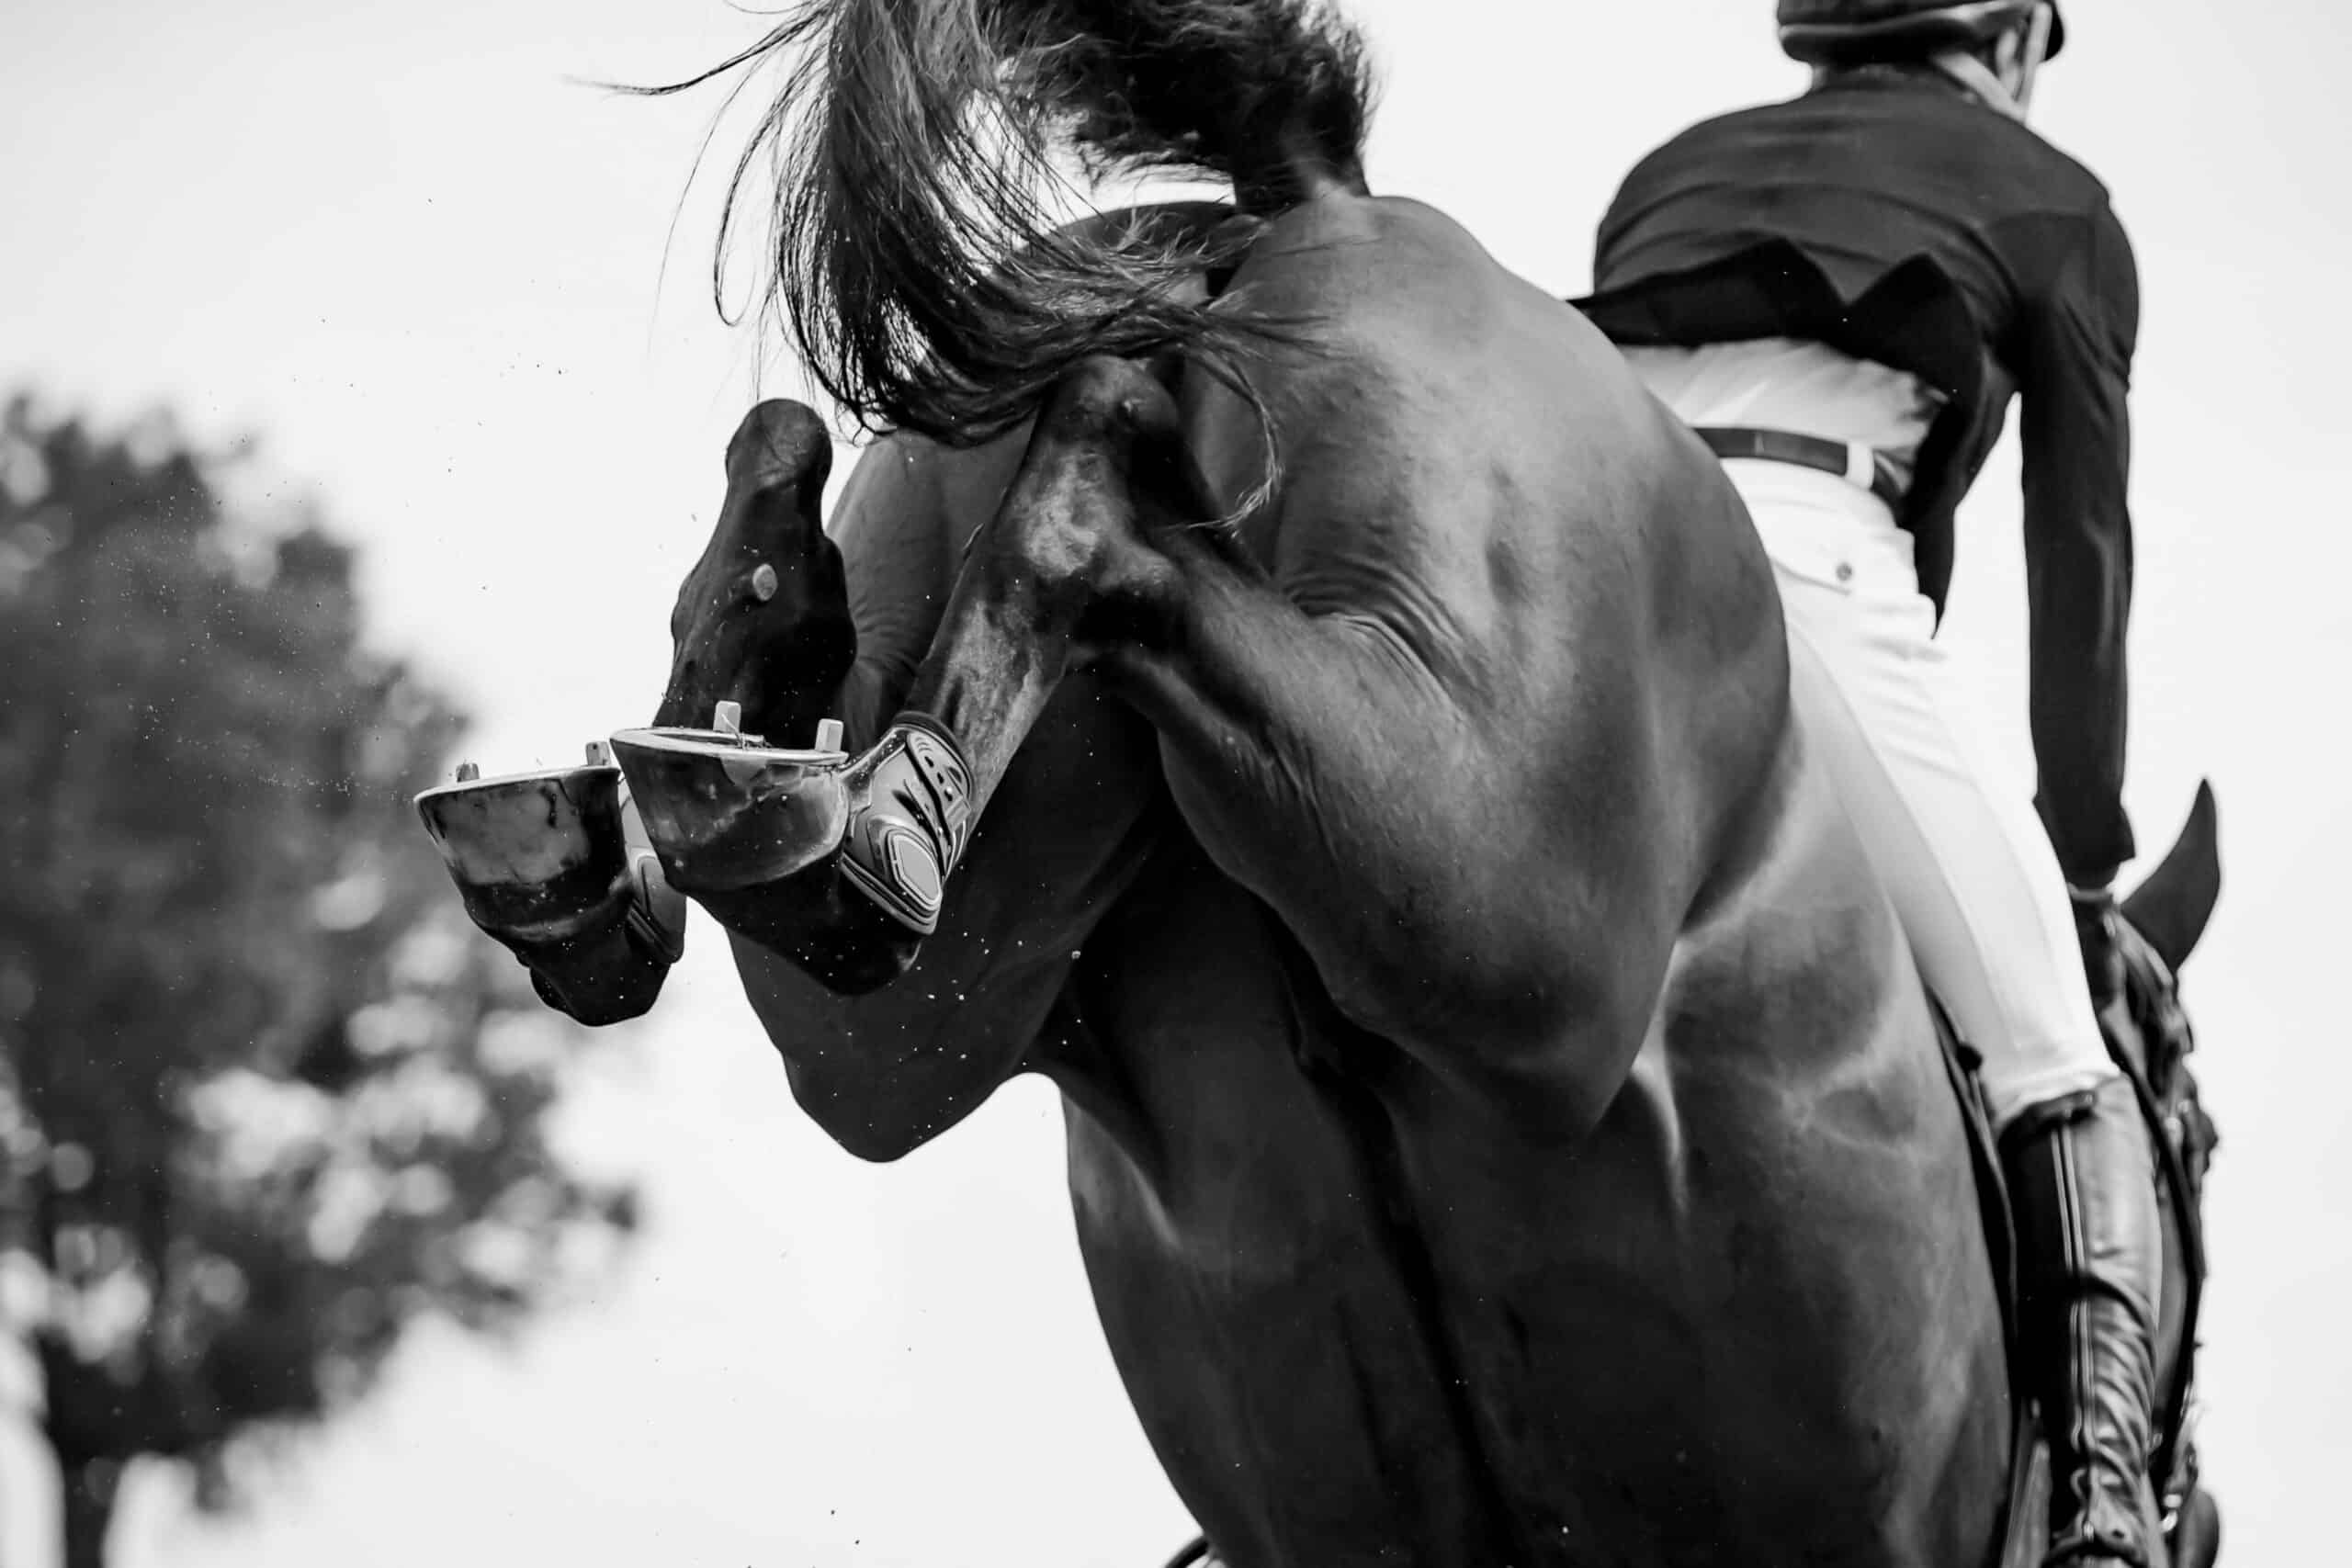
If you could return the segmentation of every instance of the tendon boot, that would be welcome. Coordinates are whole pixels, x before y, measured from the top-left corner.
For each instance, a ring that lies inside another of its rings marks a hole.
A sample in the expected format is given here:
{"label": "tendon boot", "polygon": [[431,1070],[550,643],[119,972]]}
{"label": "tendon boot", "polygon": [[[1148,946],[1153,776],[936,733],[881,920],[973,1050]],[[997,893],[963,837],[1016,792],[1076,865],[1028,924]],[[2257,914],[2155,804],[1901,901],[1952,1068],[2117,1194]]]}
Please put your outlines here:
{"label": "tendon boot", "polygon": [[942,723],[909,709],[899,714],[874,746],[851,770],[852,807],[841,850],[840,868],[846,880],[913,935],[925,938],[935,931],[948,879],[967,843],[972,827],[971,772],[959,743]]}
{"label": "tendon boot", "polygon": [[2149,1136],[2129,1081],[2118,1075],[2096,1088],[2029,1107],[2006,1132],[2001,1143],[2016,1212],[2019,1270],[2019,1348],[2026,1387],[2040,1407],[2052,1461],[2051,1545],[2044,1568],[2076,1562],[2126,1562],[2150,1568],[2147,1520],[2141,1500],[2153,1444],[2154,1336],[2162,1242]]}
{"label": "tendon boot", "polygon": [[621,817],[625,846],[631,863],[631,899],[626,921],[633,948],[665,965],[675,964],[684,955],[687,919],[686,898],[670,886],[627,786],[623,784]]}

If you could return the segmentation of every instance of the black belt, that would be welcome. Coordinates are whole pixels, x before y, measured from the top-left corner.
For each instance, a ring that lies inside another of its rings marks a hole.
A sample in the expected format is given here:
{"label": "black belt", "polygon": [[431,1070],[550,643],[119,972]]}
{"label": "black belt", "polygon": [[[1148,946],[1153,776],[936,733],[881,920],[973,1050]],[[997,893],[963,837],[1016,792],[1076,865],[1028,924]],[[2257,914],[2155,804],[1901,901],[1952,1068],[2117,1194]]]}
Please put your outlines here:
{"label": "black belt", "polygon": [[[1779,462],[1830,473],[1860,484],[1899,515],[1905,490],[1889,458],[1868,448],[1784,431],[1742,427],[1701,427],[1696,432],[1719,459],[1746,459]],[[1866,464],[1869,477],[1866,485],[1858,471]]]}

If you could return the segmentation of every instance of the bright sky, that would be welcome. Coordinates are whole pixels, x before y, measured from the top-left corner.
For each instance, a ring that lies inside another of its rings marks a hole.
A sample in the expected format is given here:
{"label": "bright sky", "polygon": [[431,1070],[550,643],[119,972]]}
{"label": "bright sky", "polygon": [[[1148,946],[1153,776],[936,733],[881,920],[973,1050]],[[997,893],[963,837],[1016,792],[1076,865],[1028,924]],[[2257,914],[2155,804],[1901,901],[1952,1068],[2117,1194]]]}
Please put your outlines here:
{"label": "bright sky", "polygon": [[[654,104],[605,98],[566,77],[667,78],[708,63],[756,34],[759,21],[713,0],[415,0],[388,10],[266,0],[22,6],[0,30],[0,96],[12,130],[0,180],[0,379],[114,418],[166,400],[209,438],[259,433],[268,472],[315,488],[365,555],[381,641],[421,652],[483,716],[474,752],[492,772],[575,756],[581,740],[647,718],[667,664],[666,611],[719,497],[722,446],[752,393],[761,344],[713,319],[706,282],[716,195],[741,134],[724,131],[671,243],[670,224],[718,95]],[[693,954],[633,1044],[588,1077],[575,1129],[583,1148],[646,1176],[654,1228],[624,1287],[503,1353],[434,1337],[406,1354],[379,1400],[303,1453],[241,1519],[195,1521],[166,1482],[137,1486],[119,1532],[119,1568],[409,1568],[413,1563],[1139,1568],[1189,1534],[1113,1377],[1070,1241],[1057,1107],[1033,1082],[898,1168],[860,1166],[803,1120],[735,987],[714,926],[697,917]],[[2237,1562],[2315,1561],[2339,1548],[2352,1236],[2335,1204],[2352,1186],[2341,1023],[2329,1010],[2352,818],[2337,735],[2352,660],[2342,256],[2352,237],[2346,13],[2330,0],[2269,0],[2257,24],[2217,0],[2067,0],[2075,44],[2044,80],[2038,123],[2106,177],[2140,252],[2144,305],[2133,489],[2140,564],[2130,802],[2151,852],[2167,843],[2201,775],[2220,790],[2230,882],[2214,931],[2188,973],[2204,1079],[2225,1138],[2214,1176],[2204,1446]],[[1385,67],[1374,183],[1451,210],[1515,268],[1563,295],[1586,286],[1592,229],[1624,168],[1686,122],[1801,85],[1770,39],[1769,0],[1353,2]],[[2013,449],[2004,448],[1966,514],[1951,637],[1978,656],[2023,779],[2021,599]],[[0,1551],[7,1568],[47,1568],[48,1483],[22,1436],[0,1445]]]}

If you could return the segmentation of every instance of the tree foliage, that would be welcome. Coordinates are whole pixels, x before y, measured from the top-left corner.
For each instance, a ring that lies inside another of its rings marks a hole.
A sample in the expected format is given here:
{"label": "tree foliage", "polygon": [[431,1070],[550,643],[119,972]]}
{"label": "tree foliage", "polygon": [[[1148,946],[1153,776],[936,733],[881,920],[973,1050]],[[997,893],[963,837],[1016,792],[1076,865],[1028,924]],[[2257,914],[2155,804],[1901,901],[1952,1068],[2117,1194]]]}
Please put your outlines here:
{"label": "tree foliage", "polygon": [[45,1377],[44,1431],[61,1464],[71,1568],[97,1562],[116,1479],[140,1455],[189,1462],[209,1503],[232,1496],[239,1454],[343,1407],[368,1388],[408,1325],[435,1313],[477,1331],[504,1332],[605,1265],[634,1223],[634,1193],[570,1169],[549,1140],[562,1055],[582,1037],[537,1003],[518,966],[471,931],[407,802],[440,774],[463,722],[449,700],[405,664],[365,647],[351,552],[314,523],[269,534],[230,513],[211,464],[161,425],[106,437],[17,400],[0,421],[0,1327],[23,1337]]}

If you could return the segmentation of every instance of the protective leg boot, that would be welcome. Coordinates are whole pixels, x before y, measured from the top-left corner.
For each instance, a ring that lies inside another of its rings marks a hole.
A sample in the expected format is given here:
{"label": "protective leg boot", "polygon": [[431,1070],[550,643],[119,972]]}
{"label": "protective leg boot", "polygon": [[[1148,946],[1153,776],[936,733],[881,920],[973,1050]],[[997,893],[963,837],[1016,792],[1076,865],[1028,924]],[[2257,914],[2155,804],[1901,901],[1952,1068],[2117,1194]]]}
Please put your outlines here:
{"label": "protective leg boot", "polygon": [[2030,1107],[2017,1118],[2001,1140],[2017,1213],[2020,1290],[2019,1346],[2028,1389],[2040,1406],[2052,1460],[2051,1550],[2045,1564],[2121,1561],[2148,1568],[2150,1555],[2141,1496],[2153,1443],[2154,1333],[2162,1243],[2148,1134],[2128,1080],[2117,1076],[2098,1087]]}

